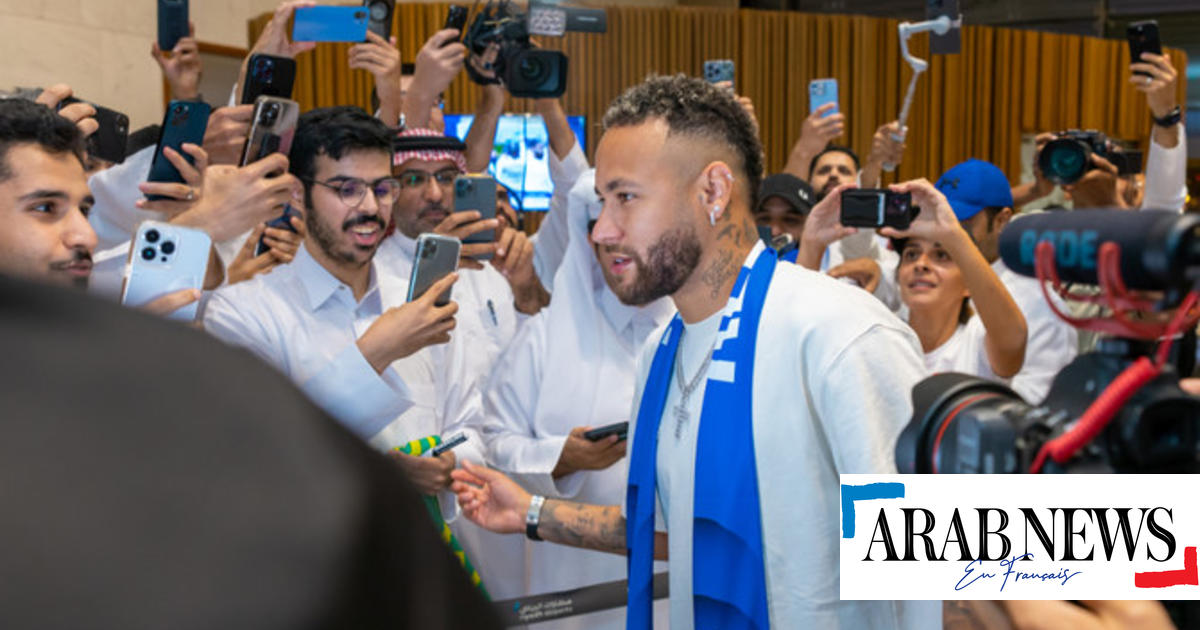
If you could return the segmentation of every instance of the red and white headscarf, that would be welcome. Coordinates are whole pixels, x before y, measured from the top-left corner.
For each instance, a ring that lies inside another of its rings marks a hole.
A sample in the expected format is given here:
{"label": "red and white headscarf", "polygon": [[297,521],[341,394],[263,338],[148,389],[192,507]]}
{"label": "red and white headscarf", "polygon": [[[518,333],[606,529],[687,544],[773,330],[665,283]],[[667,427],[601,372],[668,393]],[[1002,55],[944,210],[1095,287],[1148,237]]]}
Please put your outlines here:
{"label": "red and white headscarf", "polygon": [[[465,146],[459,140],[445,136],[432,129],[422,128],[413,128],[405,130],[397,135],[398,145],[394,153],[393,166],[400,166],[411,160],[419,160],[433,162],[447,160],[452,161],[459,170],[465,173],[467,169],[464,150]],[[425,143],[421,142],[419,138],[428,138],[429,142]],[[405,142],[401,139],[410,139]]]}

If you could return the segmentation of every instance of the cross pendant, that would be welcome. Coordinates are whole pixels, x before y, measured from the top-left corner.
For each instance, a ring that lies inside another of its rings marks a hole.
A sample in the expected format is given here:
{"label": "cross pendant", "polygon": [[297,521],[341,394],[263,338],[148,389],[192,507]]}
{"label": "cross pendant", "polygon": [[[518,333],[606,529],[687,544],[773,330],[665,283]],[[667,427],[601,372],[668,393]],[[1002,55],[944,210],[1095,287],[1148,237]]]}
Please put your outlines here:
{"label": "cross pendant", "polygon": [[678,441],[681,437],[684,425],[689,421],[690,415],[682,403],[679,405],[675,405],[673,413],[675,420],[675,437]]}

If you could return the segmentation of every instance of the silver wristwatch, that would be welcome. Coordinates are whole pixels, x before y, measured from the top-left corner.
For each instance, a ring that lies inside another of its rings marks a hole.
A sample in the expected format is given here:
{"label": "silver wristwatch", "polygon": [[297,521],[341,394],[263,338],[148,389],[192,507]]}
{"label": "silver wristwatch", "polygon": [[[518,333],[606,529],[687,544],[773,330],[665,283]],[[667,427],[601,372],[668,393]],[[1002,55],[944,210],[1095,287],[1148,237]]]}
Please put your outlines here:
{"label": "silver wristwatch", "polygon": [[525,519],[527,537],[532,540],[541,541],[542,539],[537,532],[540,521],[540,514],[545,501],[545,497],[541,495],[534,495],[531,500]]}

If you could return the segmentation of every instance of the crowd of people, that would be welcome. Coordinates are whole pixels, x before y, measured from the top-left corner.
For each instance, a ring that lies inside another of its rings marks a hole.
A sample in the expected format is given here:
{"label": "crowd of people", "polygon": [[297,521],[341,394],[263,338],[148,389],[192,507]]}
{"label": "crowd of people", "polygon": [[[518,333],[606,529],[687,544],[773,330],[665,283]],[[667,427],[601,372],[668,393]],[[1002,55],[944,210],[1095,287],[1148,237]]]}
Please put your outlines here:
{"label": "crowd of people", "polygon": [[[533,106],[546,122],[553,196],[545,219],[531,236],[503,194],[495,218],[454,210],[455,178],[486,167],[508,96],[501,85],[486,85],[465,143],[445,136],[439,99],[469,62],[484,76],[489,70],[447,29],[432,34],[408,68],[394,44],[376,35],[350,49],[350,66],[373,74],[379,108],[328,107],[302,113],[290,151],[238,166],[254,106],[232,104],[214,110],[202,144],[164,152],[186,181],[168,184],[146,182],[158,132],[134,132],[123,164],[89,161],[83,140],[95,130],[94,109],[81,102],[57,109],[72,89],[53,84],[34,99],[0,99],[0,273],[119,298],[137,228],[148,219],[203,230],[214,243],[203,289],[169,293],[140,308],[160,316],[199,302],[195,327],[275,368],[350,432],[385,455],[430,504],[429,515],[480,591],[497,601],[629,579],[629,606],[570,617],[537,627],[575,628],[728,627],[744,622],[778,627],[929,628],[942,625],[941,602],[840,602],[837,575],[838,474],[895,472],[893,443],[910,418],[912,386],[931,373],[953,371],[1001,381],[1032,402],[1044,398],[1056,373],[1090,344],[1052,312],[1037,281],[1011,272],[999,258],[999,234],[1029,203],[1055,191],[1046,177],[1012,187],[1012,175],[978,158],[888,189],[909,195],[920,211],[908,229],[856,229],[840,224],[841,196],[850,189],[880,187],[885,166],[903,163],[905,148],[896,121],[879,127],[864,158],[838,143],[847,121],[828,104],[808,117],[781,173],[765,174],[763,144],[792,140],[760,137],[752,103],[728,90],[685,75],[652,76],[624,91],[608,109],[593,165],[577,141],[558,99],[538,99]],[[1173,66],[1166,56],[1147,54],[1130,67],[1153,115],[1144,175],[1123,175],[1099,154],[1083,179],[1065,189],[1076,212],[1095,207],[1183,211],[1186,151]],[[463,243],[459,268],[412,301],[406,300],[419,236],[430,232],[463,240],[490,230],[494,241]],[[176,100],[195,99],[202,66],[191,36],[171,51],[152,50]],[[1099,625],[1130,612],[1116,607],[1056,609],[1044,601],[1007,610],[1017,627],[1055,627],[1054,618]],[[251,51],[290,58],[314,45],[290,40],[286,26],[298,1],[282,3]],[[670,597],[654,601],[649,578],[669,569]],[[299,211],[291,230],[268,226],[285,205]],[[589,440],[589,430],[626,420],[629,430]],[[1155,611],[1138,610],[1144,628],[1170,627]],[[432,457],[427,450],[461,434],[467,441]],[[744,520],[724,520],[716,504],[737,507]],[[749,571],[734,581],[722,573],[732,565]]]}

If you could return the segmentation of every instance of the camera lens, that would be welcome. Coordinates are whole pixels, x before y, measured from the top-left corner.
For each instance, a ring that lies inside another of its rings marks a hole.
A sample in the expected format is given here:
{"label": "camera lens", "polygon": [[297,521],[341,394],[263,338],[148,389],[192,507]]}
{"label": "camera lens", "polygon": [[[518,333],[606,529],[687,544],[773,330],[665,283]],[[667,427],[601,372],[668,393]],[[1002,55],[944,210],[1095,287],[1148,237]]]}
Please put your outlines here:
{"label": "camera lens", "polygon": [[524,55],[520,60],[518,66],[518,73],[521,79],[534,84],[542,82],[549,74],[549,69],[546,63],[538,57],[530,55]]}
{"label": "camera lens", "polygon": [[437,249],[437,244],[431,241],[426,243],[426,245],[422,252],[422,258],[428,258],[432,256],[436,253]]}
{"label": "camera lens", "polygon": [[160,237],[160,233],[156,230],[152,229],[145,232],[145,240],[150,243],[157,243]]}
{"label": "camera lens", "polygon": [[175,250],[175,244],[171,241],[166,241],[162,243],[161,248],[163,254],[168,255],[172,254]]}
{"label": "camera lens", "polygon": [[144,260],[150,261],[155,259],[157,253],[154,247],[146,247],[141,251],[141,255]]}
{"label": "camera lens", "polygon": [[176,116],[177,115],[184,113],[187,109],[182,105],[177,105],[173,108],[173,112]]}
{"label": "camera lens", "polygon": [[367,14],[363,11],[356,11],[354,14],[354,18],[358,20],[364,19],[365,18]]}
{"label": "camera lens", "polygon": [[469,194],[473,188],[473,183],[468,179],[459,179],[456,183],[456,193],[463,195]]}
{"label": "camera lens", "polygon": [[281,108],[278,103],[270,103],[263,111],[260,122],[265,125],[272,125],[278,118]]}
{"label": "camera lens", "polygon": [[1038,157],[1038,165],[1045,177],[1052,182],[1062,185],[1071,184],[1079,180],[1089,167],[1090,149],[1083,143],[1073,139],[1059,138],[1046,144]]}

